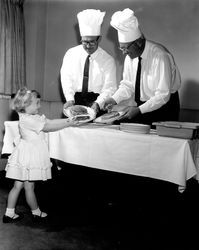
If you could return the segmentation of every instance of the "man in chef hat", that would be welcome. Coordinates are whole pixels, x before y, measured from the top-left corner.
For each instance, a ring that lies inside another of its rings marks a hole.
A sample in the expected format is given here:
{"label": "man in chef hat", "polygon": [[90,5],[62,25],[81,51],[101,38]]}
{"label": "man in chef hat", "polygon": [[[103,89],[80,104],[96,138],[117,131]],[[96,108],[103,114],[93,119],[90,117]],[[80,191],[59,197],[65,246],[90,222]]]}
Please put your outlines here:
{"label": "man in chef hat", "polygon": [[105,102],[104,109],[117,109],[116,104],[131,97],[135,101],[135,106],[125,107],[124,108],[125,113],[121,121],[142,123],[151,125],[153,122],[158,121],[178,120],[179,112],[180,108],[178,90],[180,87],[181,81],[180,74],[176,65],[173,57],[169,51],[163,46],[155,42],[147,40],[140,29],[138,21],[132,10],[127,8],[122,11],[118,11],[113,14],[110,24],[117,30],[119,43],[119,48],[126,57],[124,63],[123,78],[118,89],[111,98],[108,98]]}
{"label": "man in chef hat", "polygon": [[[117,90],[116,79],[116,66],[114,58],[99,46],[101,39],[101,27],[105,14],[106,13],[99,10],[91,9],[87,9],[78,13],[77,16],[81,38],[81,44],[69,49],[66,53],[63,59],[63,63],[61,69],[61,82],[63,91],[66,101],[63,108],[67,108],[75,104],[89,106],[93,108],[98,114],[103,105],[105,100],[113,94]],[[87,74],[88,80],[86,90],[83,86],[83,79],[85,79],[85,66],[87,69]],[[88,62],[89,68],[84,65]]]}

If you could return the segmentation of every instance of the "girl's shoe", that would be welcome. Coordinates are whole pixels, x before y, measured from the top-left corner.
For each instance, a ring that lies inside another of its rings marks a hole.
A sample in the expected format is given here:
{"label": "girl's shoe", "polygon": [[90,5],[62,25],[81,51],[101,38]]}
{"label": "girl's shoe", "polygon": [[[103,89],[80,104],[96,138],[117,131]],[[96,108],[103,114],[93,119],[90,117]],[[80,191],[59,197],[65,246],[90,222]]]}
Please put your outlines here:
{"label": "girl's shoe", "polygon": [[33,222],[43,222],[47,220],[48,219],[48,215],[44,217],[42,215],[45,213],[41,212],[40,215],[38,215],[32,214],[32,218]]}
{"label": "girl's shoe", "polygon": [[11,217],[4,215],[3,218],[3,223],[12,223],[20,221],[22,218],[23,220],[24,215],[23,217],[23,214],[18,214],[19,216],[15,218],[15,216]]}

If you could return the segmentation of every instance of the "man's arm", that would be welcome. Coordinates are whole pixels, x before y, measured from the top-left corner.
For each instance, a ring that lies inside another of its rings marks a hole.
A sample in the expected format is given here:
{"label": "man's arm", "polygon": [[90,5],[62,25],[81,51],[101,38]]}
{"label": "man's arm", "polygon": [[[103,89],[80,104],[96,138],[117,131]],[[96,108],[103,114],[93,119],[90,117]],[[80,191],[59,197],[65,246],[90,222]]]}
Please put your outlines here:
{"label": "man's arm", "polygon": [[114,59],[112,58],[110,58],[106,63],[104,66],[104,81],[102,90],[100,94],[96,100],[96,104],[97,102],[99,106],[101,109],[103,106],[104,101],[109,97],[114,94],[114,93],[117,89],[116,72],[116,64]]}

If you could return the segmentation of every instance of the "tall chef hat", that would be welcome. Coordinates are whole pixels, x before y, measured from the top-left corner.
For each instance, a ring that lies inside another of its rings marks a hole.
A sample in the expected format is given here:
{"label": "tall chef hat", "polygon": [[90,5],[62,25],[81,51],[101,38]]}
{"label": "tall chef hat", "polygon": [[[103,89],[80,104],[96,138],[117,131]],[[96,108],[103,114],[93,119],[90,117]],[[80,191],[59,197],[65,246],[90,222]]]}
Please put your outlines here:
{"label": "tall chef hat", "polygon": [[77,18],[79,23],[80,35],[83,36],[99,36],[101,33],[101,25],[103,21],[104,15],[105,17],[105,12],[101,12],[100,10],[91,9],[87,9],[82,11],[77,14]]}
{"label": "tall chef hat", "polygon": [[132,10],[128,8],[127,8],[122,11],[118,11],[113,14],[110,24],[118,31],[118,38],[119,42],[131,42],[139,38],[142,34],[138,26],[139,26],[138,21]]}

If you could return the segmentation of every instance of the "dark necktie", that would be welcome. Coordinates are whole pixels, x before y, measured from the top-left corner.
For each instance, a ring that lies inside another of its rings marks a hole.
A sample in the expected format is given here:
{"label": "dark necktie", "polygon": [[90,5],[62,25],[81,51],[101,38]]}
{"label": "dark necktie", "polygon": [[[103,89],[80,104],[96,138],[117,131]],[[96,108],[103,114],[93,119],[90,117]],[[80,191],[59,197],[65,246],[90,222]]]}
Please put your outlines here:
{"label": "dark necktie", "polygon": [[139,106],[141,102],[140,99],[140,84],[141,68],[141,59],[143,58],[139,57],[138,60],[139,60],[138,63],[136,78],[135,89],[135,100],[138,106]]}
{"label": "dark necktie", "polygon": [[84,94],[88,92],[88,85],[89,71],[89,67],[90,59],[89,61],[90,55],[88,55],[85,62],[84,70],[83,79],[82,90],[82,94]]}

